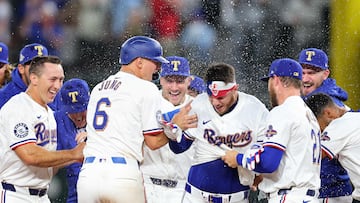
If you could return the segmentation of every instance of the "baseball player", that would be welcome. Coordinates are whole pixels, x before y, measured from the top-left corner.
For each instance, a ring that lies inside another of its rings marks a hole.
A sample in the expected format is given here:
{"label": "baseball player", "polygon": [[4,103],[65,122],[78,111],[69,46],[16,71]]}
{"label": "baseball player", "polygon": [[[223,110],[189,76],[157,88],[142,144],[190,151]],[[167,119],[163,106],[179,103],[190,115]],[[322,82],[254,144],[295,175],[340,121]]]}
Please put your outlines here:
{"label": "baseball player", "polygon": [[151,82],[153,73],[158,72],[162,63],[169,63],[162,55],[162,48],[159,42],[154,39],[143,36],[134,36],[125,41],[121,46],[120,55],[120,60],[121,67],[120,71],[96,85],[91,93],[87,111],[87,142],[84,152],[85,158],[79,176],[77,185],[78,199],[80,203],[102,202],[145,203],[145,198],[142,173],[139,169],[139,165],[143,160],[142,148],[144,143],[153,150],[165,145],[168,141],[159,122],[161,115],[161,96],[155,84]]}
{"label": "baseball player", "polygon": [[228,151],[223,158],[229,166],[234,167],[239,165],[263,174],[263,180],[259,185],[259,189],[267,193],[269,203],[290,202],[317,202],[318,190],[320,187],[320,161],[321,156],[320,139],[320,129],[316,119],[311,111],[306,105],[301,97],[302,81],[302,68],[298,62],[292,59],[286,58],[274,60],[270,68],[268,76],[262,79],[268,82],[268,86],[271,103],[273,107],[269,114],[267,121],[267,132],[262,145],[254,145],[243,154],[233,151]]}
{"label": "baseball player", "polygon": [[8,59],[8,46],[4,43],[0,42],[0,88],[1,88],[5,85],[10,81],[11,81],[11,73],[14,68],[13,67],[9,62]]}
{"label": "baseball player", "polygon": [[[329,95],[318,93],[309,97],[306,101],[307,105],[312,109],[318,120],[322,133],[321,141],[323,156],[332,159],[336,158],[349,174],[352,183],[354,187],[354,191],[352,193],[353,200],[347,201],[348,202],[359,203],[360,201],[360,159],[357,153],[360,148],[360,128],[359,124],[360,120],[360,116],[359,112],[349,112],[335,104],[333,99]],[[346,201],[337,201],[341,203]]]}
{"label": "baseball player", "polygon": [[[177,123],[182,119],[181,112],[175,115],[172,121],[184,130],[180,143],[173,141],[169,142],[170,148],[176,153],[180,153],[186,150],[193,145],[195,152],[194,159],[188,175],[188,179],[185,188],[186,193],[182,202],[187,203],[223,202],[236,203],[248,202],[249,187],[253,182],[254,176],[250,171],[239,173],[237,169],[229,167],[220,159],[225,153],[225,149],[234,149],[240,152],[245,150],[258,140],[258,136],[265,133],[265,121],[268,111],[263,103],[253,96],[238,91],[239,86],[236,82],[234,69],[231,65],[223,63],[217,63],[209,66],[206,72],[205,80],[207,85],[207,93],[199,94],[188,107],[191,107],[189,114],[196,114],[198,119],[197,128],[184,129],[182,125]],[[182,109],[187,109],[187,105]]]}
{"label": "baseball player", "polygon": [[[300,52],[298,60],[303,69],[303,79],[304,87],[303,89],[304,99],[306,99],[312,95],[320,92],[328,94],[338,106],[342,107],[350,111],[350,108],[343,103],[347,100],[348,96],[345,90],[336,85],[336,80],[329,78],[330,72],[328,65],[328,58],[325,52],[316,48],[307,48]],[[321,185],[319,197],[321,202],[322,201],[329,203],[348,202],[352,202],[351,194],[353,189],[347,172],[336,158],[331,160],[328,158],[323,158],[321,164],[321,171],[320,175],[321,181]]]}
{"label": "baseball player", "polygon": [[[181,154],[177,155],[172,152],[168,144],[156,150],[152,150],[145,146],[144,147],[144,160],[140,167],[143,174],[147,203],[177,203],[181,202],[183,195],[188,171],[191,165],[191,161],[193,156],[193,150],[189,150]],[[160,75],[161,95],[162,95],[161,110],[163,112],[169,112],[182,107],[188,103],[194,98],[186,94],[191,80],[190,75],[190,68],[188,60],[186,58],[177,56],[170,56],[165,58],[171,63],[162,64]]]}
{"label": "baseball player", "polygon": [[[75,148],[78,144],[86,139],[86,111],[89,99],[89,89],[88,84],[84,80],[76,78],[72,78],[64,83],[58,95],[60,95],[61,103],[60,110],[54,112],[54,114],[57,126],[57,150],[70,149]],[[66,167],[66,175],[68,188],[67,191],[68,192],[67,201],[69,203],[73,202],[77,202],[77,195],[76,186],[81,166],[81,163],[74,163]]]}
{"label": "baseball player", "polygon": [[25,92],[28,86],[30,81],[29,78],[29,71],[30,63],[33,58],[37,56],[47,56],[48,54],[47,48],[40,44],[36,43],[32,44],[29,44],[23,47],[21,51],[20,52],[19,63],[16,69],[13,70],[11,76],[12,80],[5,86],[1,89],[0,90],[0,108],[13,96],[22,92]]}
{"label": "baseball player", "polygon": [[194,97],[198,95],[199,94],[206,92],[206,86],[203,80],[203,79],[198,76],[194,75],[192,75],[191,78],[192,79],[190,85],[188,89],[188,93],[189,95]]}
{"label": "baseball player", "polygon": [[32,60],[29,70],[29,76],[30,82],[27,90],[12,97],[0,110],[0,155],[1,159],[0,170],[0,174],[2,193],[0,202],[8,202],[31,203],[35,202],[44,203],[51,203],[46,193],[52,177],[56,172],[56,169],[72,163],[83,161],[83,156],[82,152],[84,144],[79,144],[76,148],[69,150],[56,151],[57,141],[57,135],[56,122],[52,111],[47,104],[53,101],[55,95],[61,87],[64,78],[64,74],[60,59],[50,56],[44,57],[37,57]]}

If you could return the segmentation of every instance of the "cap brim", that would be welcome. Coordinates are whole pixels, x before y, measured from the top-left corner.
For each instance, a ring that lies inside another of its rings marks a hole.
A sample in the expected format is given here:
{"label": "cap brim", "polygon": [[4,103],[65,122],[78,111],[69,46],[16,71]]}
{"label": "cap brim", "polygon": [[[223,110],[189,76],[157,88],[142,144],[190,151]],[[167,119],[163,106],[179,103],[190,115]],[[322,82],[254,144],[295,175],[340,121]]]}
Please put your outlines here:
{"label": "cap brim", "polygon": [[82,112],[86,110],[86,106],[84,105],[77,104],[79,105],[74,104],[72,105],[63,105],[63,111],[65,111],[65,112],[70,114]]}
{"label": "cap brim", "polygon": [[266,76],[259,79],[262,81],[267,82],[268,82],[268,81],[270,78],[270,76]]}
{"label": "cap brim", "polygon": [[160,76],[162,77],[169,76],[179,76],[188,77],[191,75],[189,74],[181,73],[175,72],[177,73],[173,72],[163,73],[160,72]]}
{"label": "cap brim", "polygon": [[152,58],[152,60],[162,63],[170,63],[167,59],[161,56],[157,57]]}
{"label": "cap brim", "polygon": [[310,63],[304,62],[299,63],[302,65],[306,65],[314,67],[319,69],[324,70],[328,69],[328,68],[320,66]]}
{"label": "cap brim", "polygon": [[0,63],[7,64],[9,64],[9,62],[5,60],[0,60]]}

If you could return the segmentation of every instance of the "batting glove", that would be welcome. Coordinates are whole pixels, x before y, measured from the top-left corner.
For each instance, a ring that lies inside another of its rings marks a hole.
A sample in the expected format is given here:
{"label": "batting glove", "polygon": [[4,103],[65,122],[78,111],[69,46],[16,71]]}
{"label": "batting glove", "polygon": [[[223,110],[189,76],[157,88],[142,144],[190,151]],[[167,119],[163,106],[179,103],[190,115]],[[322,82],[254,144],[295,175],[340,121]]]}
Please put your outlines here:
{"label": "batting glove", "polygon": [[247,168],[249,170],[253,170],[255,169],[255,165],[260,162],[260,156],[264,149],[261,145],[254,144],[252,147],[245,152],[242,161],[242,166]]}
{"label": "batting glove", "polygon": [[168,122],[164,120],[163,119],[160,123],[164,130],[165,135],[171,140],[175,141],[180,137],[182,136],[182,129],[175,124],[170,122]]}

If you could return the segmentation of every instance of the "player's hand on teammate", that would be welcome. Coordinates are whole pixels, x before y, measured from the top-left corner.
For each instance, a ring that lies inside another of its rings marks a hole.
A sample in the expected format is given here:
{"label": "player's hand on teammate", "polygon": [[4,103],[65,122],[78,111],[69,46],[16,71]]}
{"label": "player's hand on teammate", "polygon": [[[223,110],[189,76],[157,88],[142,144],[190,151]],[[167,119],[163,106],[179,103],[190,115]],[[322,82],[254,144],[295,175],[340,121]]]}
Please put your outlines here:
{"label": "player's hand on teammate", "polygon": [[259,175],[255,175],[254,181],[252,185],[251,184],[250,188],[252,191],[256,191],[258,190],[258,186],[261,181],[263,180],[263,177],[260,173]]}
{"label": "player's hand on teammate", "polygon": [[248,169],[249,170],[253,170],[255,169],[255,165],[260,162],[260,156],[264,149],[261,145],[255,144],[253,145],[252,145],[250,149],[249,149],[244,153],[242,161],[242,165],[243,167]]}
{"label": "player's hand on teammate", "polygon": [[235,150],[230,150],[226,151],[224,156],[221,157],[224,162],[230,167],[235,168],[238,166],[237,160],[237,156],[239,152]]}
{"label": "player's hand on teammate", "polygon": [[171,140],[176,141],[178,136],[181,136],[182,134],[182,129],[175,124],[171,123],[173,122],[168,122],[164,120],[162,120],[158,123],[160,123],[164,130],[165,135]]}
{"label": "player's hand on teammate", "polygon": [[76,160],[78,162],[83,162],[84,156],[83,154],[83,150],[86,144],[86,142],[80,142],[76,147],[72,149],[73,154],[74,156],[74,160]]}
{"label": "player's hand on teammate", "polygon": [[179,113],[175,114],[173,118],[172,119],[172,123],[176,124],[177,126],[183,130],[187,130],[189,128],[196,128],[197,126],[198,119],[196,114],[189,115],[189,113],[191,109],[191,102],[190,102],[180,109]]}
{"label": "player's hand on teammate", "polygon": [[75,139],[77,143],[78,144],[82,142],[85,142],[87,138],[87,132],[81,132],[77,134],[76,135]]}

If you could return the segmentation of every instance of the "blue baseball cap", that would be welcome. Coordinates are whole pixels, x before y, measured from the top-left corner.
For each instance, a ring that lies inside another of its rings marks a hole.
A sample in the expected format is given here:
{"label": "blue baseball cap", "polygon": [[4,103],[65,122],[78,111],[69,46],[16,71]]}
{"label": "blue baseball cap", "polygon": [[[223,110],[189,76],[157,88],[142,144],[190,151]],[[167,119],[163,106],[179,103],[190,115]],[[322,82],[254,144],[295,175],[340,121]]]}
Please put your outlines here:
{"label": "blue baseball cap", "polygon": [[300,64],[305,64],[313,66],[324,70],[328,69],[328,58],[327,54],[323,51],[319,49],[315,48],[308,48],[301,51],[299,56],[299,60],[298,60]]}
{"label": "blue baseball cap", "polygon": [[8,47],[5,43],[1,42],[0,43],[0,63],[9,64],[8,57]]}
{"label": "blue baseball cap", "polygon": [[270,77],[276,76],[285,77],[292,77],[297,79],[302,80],[302,68],[300,64],[295,60],[288,58],[284,58],[280,59],[277,59],[273,61],[270,67],[269,71],[268,76],[261,78],[261,80],[266,81],[268,81]]}
{"label": "blue baseball cap", "polygon": [[32,60],[34,57],[39,56],[48,56],[48,51],[46,47],[42,45],[37,43],[32,43],[34,44],[29,44],[22,48],[22,49],[20,52],[19,63],[23,65],[28,62]]}
{"label": "blue baseball cap", "polygon": [[197,76],[193,75],[190,77],[192,78],[189,88],[194,90],[198,92],[198,93],[202,93],[206,91],[206,87],[205,83],[203,79]]}
{"label": "blue baseball cap", "polygon": [[90,93],[88,84],[84,80],[76,78],[74,78],[65,82],[62,87],[60,91],[61,97],[61,105],[62,105],[61,109],[65,111],[67,113],[77,113],[85,111],[87,107],[89,101]]}
{"label": "blue baseball cap", "polygon": [[190,68],[188,60],[186,58],[177,56],[170,56],[165,58],[170,62],[168,63],[163,63],[161,67],[161,69],[160,76],[162,77],[172,75],[186,76],[186,77],[190,76]]}

